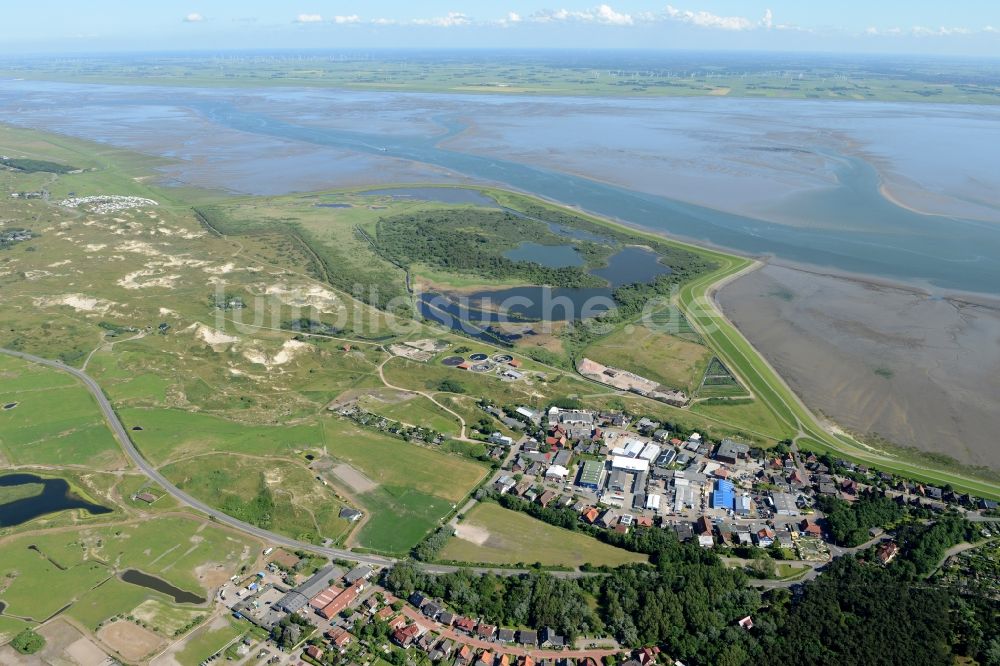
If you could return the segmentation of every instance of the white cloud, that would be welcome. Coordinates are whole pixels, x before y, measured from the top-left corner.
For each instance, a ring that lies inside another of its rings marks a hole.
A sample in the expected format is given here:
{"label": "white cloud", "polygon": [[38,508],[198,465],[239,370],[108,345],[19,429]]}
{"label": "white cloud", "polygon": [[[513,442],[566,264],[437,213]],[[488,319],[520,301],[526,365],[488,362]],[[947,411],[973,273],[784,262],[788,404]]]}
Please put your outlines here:
{"label": "white cloud", "polygon": [[446,28],[450,27],[465,26],[471,24],[471,19],[465,14],[458,12],[449,12],[446,16],[424,19],[415,19],[411,22],[415,25],[442,27]]}
{"label": "white cloud", "polygon": [[576,21],[621,26],[632,25],[636,22],[632,15],[618,12],[606,3],[592,9],[577,11],[563,9],[555,10],[543,10],[532,14],[529,18],[532,22],[541,23],[563,22]]}
{"label": "white cloud", "polygon": [[316,14],[302,13],[297,16],[295,20],[296,23],[319,23],[323,21],[322,15]]}
{"label": "white cloud", "polygon": [[494,22],[497,25],[501,27],[509,27],[523,22],[523,17],[519,14],[515,12],[509,12],[506,17]]}
{"label": "white cloud", "polygon": [[361,22],[360,16],[356,14],[350,15],[338,15],[333,17],[332,21],[337,24],[343,25],[350,24],[356,24]]}
{"label": "white cloud", "polygon": [[733,31],[745,31],[759,28],[770,29],[773,24],[773,15],[770,9],[766,10],[763,18],[757,22],[745,17],[737,16],[723,16],[704,11],[679,10],[671,5],[667,5],[665,14],[667,19],[705,28]]}
{"label": "white cloud", "polygon": [[183,22],[190,23],[194,23],[203,22],[204,18],[202,14],[194,12],[188,14],[183,18]]}
{"label": "white cloud", "polygon": [[394,25],[397,23],[394,19],[384,18],[376,18],[371,21],[372,24],[381,26],[390,25]]}
{"label": "white cloud", "polygon": [[596,17],[599,22],[614,25],[632,25],[634,21],[631,15],[617,12],[606,4],[601,4],[596,11]]}

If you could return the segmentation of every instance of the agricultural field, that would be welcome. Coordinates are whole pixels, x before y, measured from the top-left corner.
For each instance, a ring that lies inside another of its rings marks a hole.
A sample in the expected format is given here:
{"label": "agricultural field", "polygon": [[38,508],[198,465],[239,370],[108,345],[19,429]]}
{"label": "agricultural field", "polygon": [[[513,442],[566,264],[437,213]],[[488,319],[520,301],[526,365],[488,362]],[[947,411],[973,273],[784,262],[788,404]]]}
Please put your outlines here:
{"label": "agricultural field", "polygon": [[[320,57],[270,58],[265,62],[257,58],[204,58],[179,54],[168,58],[160,56],[142,61],[130,60],[126,68],[117,59],[98,56],[68,60],[17,61],[1,72],[7,78],[125,84],[212,87],[315,87],[381,91],[399,91],[503,95],[552,95],[658,97],[722,96],[756,98],[859,100],[995,104],[997,87],[994,81],[967,80],[960,66],[916,66],[906,62],[907,76],[901,78],[898,59],[831,60],[820,56],[804,59],[790,70],[788,63],[765,55],[751,61],[723,56],[683,59],[673,54],[668,62],[655,56],[637,60],[631,68],[610,67],[598,57],[589,62],[536,53],[511,62],[509,53],[502,58],[473,57],[442,62],[427,58],[394,56],[334,59]],[[953,72],[956,83],[941,80]]]}
{"label": "agricultural field", "polygon": [[607,366],[622,369],[658,382],[667,387],[679,389],[690,395],[701,381],[712,355],[708,348],[673,335],[656,331],[645,325],[627,325],[604,337],[584,350],[583,355]]}
{"label": "agricultural field", "polygon": [[584,564],[615,566],[628,563],[645,562],[647,557],[602,543],[587,535],[555,527],[524,514],[504,508],[492,502],[483,502],[475,505],[458,524],[455,536],[450,539],[441,554],[441,560],[510,565],[521,563],[530,564],[538,562],[546,566],[578,567]]}
{"label": "agricultural field", "polygon": [[93,470],[120,469],[126,464],[93,398],[84,387],[71,377],[57,371],[44,368],[11,357],[0,355],[0,461],[13,465],[61,465],[78,466]]}

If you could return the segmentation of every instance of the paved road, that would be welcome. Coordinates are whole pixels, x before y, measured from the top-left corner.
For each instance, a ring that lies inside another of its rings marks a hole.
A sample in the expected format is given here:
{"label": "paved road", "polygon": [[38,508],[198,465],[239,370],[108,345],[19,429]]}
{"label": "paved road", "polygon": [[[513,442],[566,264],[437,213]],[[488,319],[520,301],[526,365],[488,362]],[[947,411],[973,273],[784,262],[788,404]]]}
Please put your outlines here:
{"label": "paved road", "polygon": [[317,553],[332,558],[339,558],[382,566],[391,565],[396,561],[391,558],[359,554],[349,550],[327,548],[285,537],[236,519],[199,501],[176,487],[146,461],[134,445],[125,428],[98,384],[86,373],[63,363],[12,350],[0,348],[0,353],[69,373],[81,381],[95,398],[119,444],[140,471],[164,488],[167,493],[182,503],[207,515],[219,523],[274,544],[300,550]]}

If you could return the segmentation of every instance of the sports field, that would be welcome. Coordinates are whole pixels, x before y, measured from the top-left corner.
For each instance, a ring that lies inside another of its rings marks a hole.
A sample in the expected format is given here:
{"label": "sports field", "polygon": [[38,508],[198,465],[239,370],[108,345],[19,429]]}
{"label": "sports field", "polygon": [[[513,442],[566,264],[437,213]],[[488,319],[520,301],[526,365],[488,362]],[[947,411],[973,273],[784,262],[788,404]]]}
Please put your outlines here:
{"label": "sports field", "polygon": [[648,561],[645,556],[602,543],[587,535],[555,527],[519,512],[508,510],[492,502],[482,502],[473,507],[458,525],[457,535],[451,538],[441,554],[441,559],[465,562],[500,564],[533,564],[537,562],[549,566],[579,567],[584,564],[616,566],[623,564]]}

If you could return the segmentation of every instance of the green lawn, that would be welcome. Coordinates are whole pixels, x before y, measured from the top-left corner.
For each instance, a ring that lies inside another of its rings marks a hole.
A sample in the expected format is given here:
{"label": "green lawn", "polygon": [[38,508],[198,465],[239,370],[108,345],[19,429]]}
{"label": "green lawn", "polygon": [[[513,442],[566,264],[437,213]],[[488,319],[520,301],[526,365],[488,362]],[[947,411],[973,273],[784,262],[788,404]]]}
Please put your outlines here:
{"label": "green lawn", "polygon": [[[583,564],[618,566],[623,564],[648,561],[645,556],[602,543],[587,535],[552,526],[524,514],[506,509],[492,502],[478,503],[466,516],[459,527],[460,533],[467,530],[468,538],[453,537],[441,553],[441,559],[476,563],[509,564],[540,562],[544,565],[578,567]],[[474,539],[486,539],[482,544],[474,543]]]}
{"label": "green lawn", "polygon": [[100,470],[118,468],[124,464],[119,448],[104,420],[96,403],[87,390],[69,375],[0,354],[0,406],[17,402],[16,408],[0,411],[0,456],[18,465],[37,464],[78,465]]}

